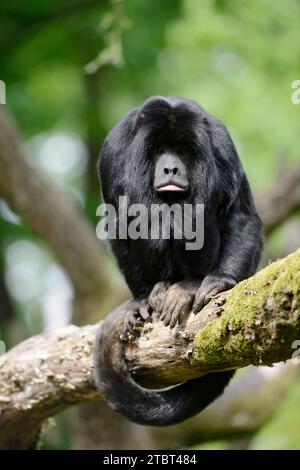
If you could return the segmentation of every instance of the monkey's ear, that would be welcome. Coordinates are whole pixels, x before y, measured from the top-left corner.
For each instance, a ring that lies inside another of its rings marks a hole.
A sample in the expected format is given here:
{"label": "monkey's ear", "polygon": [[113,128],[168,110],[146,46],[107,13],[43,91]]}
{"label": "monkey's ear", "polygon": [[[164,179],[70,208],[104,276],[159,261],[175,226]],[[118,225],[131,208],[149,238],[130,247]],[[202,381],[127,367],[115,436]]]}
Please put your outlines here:
{"label": "monkey's ear", "polygon": [[225,125],[220,120],[210,115],[206,120],[207,124],[207,128],[210,138],[213,153],[216,165],[218,169],[224,192],[226,209],[228,210],[238,195],[240,185],[244,172],[237,150]]}

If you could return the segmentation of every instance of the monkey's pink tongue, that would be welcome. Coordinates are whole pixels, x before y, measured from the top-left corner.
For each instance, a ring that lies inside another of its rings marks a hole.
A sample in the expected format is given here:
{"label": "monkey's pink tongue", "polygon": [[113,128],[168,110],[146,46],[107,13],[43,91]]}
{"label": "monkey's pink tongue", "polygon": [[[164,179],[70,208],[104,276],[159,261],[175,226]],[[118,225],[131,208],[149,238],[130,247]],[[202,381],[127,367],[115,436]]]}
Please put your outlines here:
{"label": "monkey's pink tongue", "polygon": [[183,189],[175,185],[169,184],[171,185],[167,185],[159,188],[159,191],[183,191]]}

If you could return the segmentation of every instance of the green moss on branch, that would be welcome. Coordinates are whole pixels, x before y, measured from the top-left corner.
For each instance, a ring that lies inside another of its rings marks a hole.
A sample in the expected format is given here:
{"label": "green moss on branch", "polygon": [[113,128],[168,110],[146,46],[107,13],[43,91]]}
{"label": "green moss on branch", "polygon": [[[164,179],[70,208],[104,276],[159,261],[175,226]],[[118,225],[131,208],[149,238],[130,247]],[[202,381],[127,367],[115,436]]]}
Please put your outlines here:
{"label": "green moss on branch", "polygon": [[240,367],[251,363],[255,365],[270,364],[291,358],[293,351],[292,344],[296,337],[300,337],[300,249],[289,256],[268,266],[253,277],[237,285],[229,294],[221,315],[219,319],[209,324],[202,330],[198,332],[195,338],[194,360],[199,364],[209,364],[217,369],[224,368]]}

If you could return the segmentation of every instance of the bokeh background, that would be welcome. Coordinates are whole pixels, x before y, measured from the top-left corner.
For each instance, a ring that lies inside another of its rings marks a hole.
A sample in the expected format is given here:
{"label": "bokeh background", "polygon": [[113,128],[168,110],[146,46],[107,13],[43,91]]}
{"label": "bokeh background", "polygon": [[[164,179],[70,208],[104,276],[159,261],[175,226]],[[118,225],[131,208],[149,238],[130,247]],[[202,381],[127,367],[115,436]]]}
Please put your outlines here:
{"label": "bokeh background", "polygon": [[[298,168],[298,195],[300,208],[299,142],[300,128],[300,106],[292,103],[292,82],[300,78],[300,1],[235,0],[46,0],[40,1],[2,0],[0,10],[0,79],[6,83],[6,105],[1,105],[16,121],[28,159],[33,167],[47,177],[53,188],[59,187],[63,196],[79,207],[80,222],[95,239],[96,209],[100,199],[96,162],[101,144],[108,131],[130,110],[152,95],[178,95],[198,101],[210,112],[225,122],[236,144],[255,194],[261,199],[269,187],[280,186],[283,176]],[[248,368],[240,372],[223,397],[198,417],[166,430],[147,429],[131,424],[114,414],[102,403],[91,404],[68,410],[55,417],[44,432],[40,447],[54,449],[93,448],[201,448],[300,449],[299,413],[300,399],[299,365],[288,363],[269,368]],[[68,235],[62,225],[61,243],[54,244],[35,220],[34,209],[32,217],[15,207],[0,188],[0,337],[7,349],[28,337],[50,328],[62,326],[72,321],[81,324],[95,321],[128,296],[128,291],[107,249],[98,241],[99,254],[94,258],[101,266],[96,287],[87,285],[75,274],[62,253],[70,248],[67,240],[76,236],[75,226]],[[262,264],[291,252],[300,246],[300,211],[294,210],[283,217],[282,223],[269,230]],[[47,231],[52,223],[60,231],[60,216],[46,210]],[[84,278],[84,260],[77,265]],[[11,192],[22,191],[16,183]],[[51,193],[44,196],[51,203]]]}

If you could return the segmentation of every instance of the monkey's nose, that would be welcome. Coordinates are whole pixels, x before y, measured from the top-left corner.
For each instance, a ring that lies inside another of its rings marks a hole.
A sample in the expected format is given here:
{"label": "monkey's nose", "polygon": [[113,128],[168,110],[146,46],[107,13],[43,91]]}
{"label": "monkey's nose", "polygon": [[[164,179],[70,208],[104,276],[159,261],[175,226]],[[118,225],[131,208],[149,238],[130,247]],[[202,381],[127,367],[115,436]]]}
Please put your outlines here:
{"label": "monkey's nose", "polygon": [[164,169],[164,173],[167,174],[171,174],[176,175],[178,172],[178,168],[176,167],[165,167]]}

